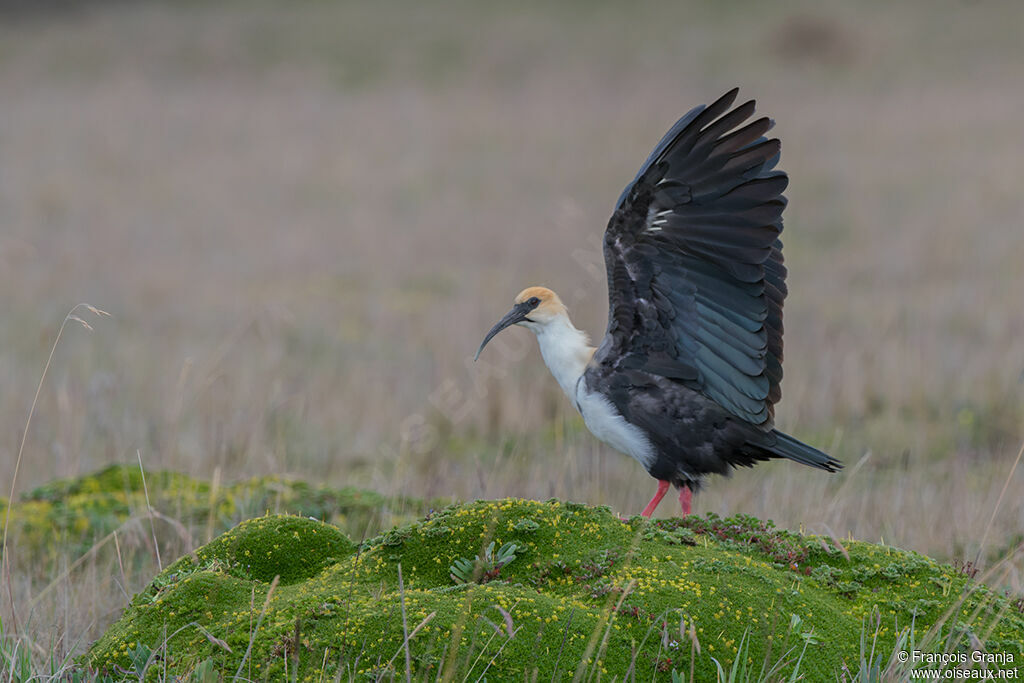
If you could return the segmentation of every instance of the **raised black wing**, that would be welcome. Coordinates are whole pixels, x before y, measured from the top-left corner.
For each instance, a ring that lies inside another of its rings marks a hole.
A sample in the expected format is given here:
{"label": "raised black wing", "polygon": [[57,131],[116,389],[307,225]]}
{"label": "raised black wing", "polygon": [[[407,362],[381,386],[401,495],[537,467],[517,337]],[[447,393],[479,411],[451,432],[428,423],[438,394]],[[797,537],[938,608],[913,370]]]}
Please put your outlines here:
{"label": "raised black wing", "polygon": [[782,377],[782,305],[786,295],[785,274],[779,238],[788,177],[773,169],[779,158],[780,142],[763,136],[774,124],[768,117],[746,123],[756,108],[753,100],[729,110],[739,92],[735,88],[709,106],[695,108],[679,120],[660,141],[631,184],[623,192],[605,233],[604,248],[609,290],[609,324],[594,361],[610,369],[639,370],[686,383],[746,422],[770,427]]}

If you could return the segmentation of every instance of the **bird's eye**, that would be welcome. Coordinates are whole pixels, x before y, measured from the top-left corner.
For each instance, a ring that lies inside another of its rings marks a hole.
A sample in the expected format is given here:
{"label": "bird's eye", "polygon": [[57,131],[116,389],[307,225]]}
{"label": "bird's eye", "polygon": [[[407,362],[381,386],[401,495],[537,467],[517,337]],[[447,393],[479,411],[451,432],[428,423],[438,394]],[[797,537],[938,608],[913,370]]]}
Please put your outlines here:
{"label": "bird's eye", "polygon": [[538,306],[541,300],[537,297],[531,297],[527,302],[528,305],[532,308],[534,308]]}

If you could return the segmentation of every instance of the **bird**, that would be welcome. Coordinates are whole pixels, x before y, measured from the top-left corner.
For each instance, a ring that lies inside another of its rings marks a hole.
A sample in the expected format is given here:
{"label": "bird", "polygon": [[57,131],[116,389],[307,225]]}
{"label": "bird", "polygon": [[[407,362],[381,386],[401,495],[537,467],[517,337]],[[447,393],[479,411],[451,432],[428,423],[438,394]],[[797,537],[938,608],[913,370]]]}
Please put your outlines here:
{"label": "bird", "polygon": [[536,335],[544,362],[595,438],[640,462],[658,483],[656,493],[640,514],[648,519],[671,487],[676,487],[683,516],[690,515],[693,497],[709,474],[728,475],[735,468],[781,457],[830,472],[843,468],[839,460],[774,428],[774,407],[781,397],[783,346],[783,303],[788,291],[780,237],[788,176],[776,168],[780,155],[780,140],[764,136],[775,124],[769,117],[755,118],[754,99],[734,107],[739,88],[734,88],[712,103],[691,109],[668,130],[619,197],[603,236],[608,291],[608,325],[599,346],[591,346],[588,335],[574,326],[560,297],[547,287],[533,286],[519,292],[510,311],[489,330],[477,351],[475,360],[498,333],[511,326],[525,327]]}

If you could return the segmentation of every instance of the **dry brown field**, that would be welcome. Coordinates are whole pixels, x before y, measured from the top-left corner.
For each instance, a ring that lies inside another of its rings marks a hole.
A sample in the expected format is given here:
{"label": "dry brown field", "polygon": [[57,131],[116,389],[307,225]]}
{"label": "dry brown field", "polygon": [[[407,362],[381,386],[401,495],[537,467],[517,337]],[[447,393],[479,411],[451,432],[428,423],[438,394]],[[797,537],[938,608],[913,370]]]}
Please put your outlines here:
{"label": "dry brown field", "polygon": [[[473,365],[475,347],[523,286],[542,283],[563,294],[578,325],[600,337],[607,307],[599,240],[615,199],[662,133],[682,113],[736,85],[776,121],[790,183],[784,240],[790,273],[780,427],[846,461],[846,471],[832,476],[788,463],[770,463],[713,481],[695,501],[695,512],[750,513],[787,527],[900,545],[945,559],[1004,556],[1024,540],[1024,467],[1010,474],[1024,435],[1024,54],[1020,42],[1024,5],[1018,2],[542,3],[276,3],[98,2],[39,9],[22,2],[0,10],[0,416],[0,495],[8,492],[29,407],[57,329],[71,306],[86,301],[112,314],[65,330],[36,407],[14,492],[118,461],[234,479],[270,472],[421,497],[561,497],[638,513],[655,483],[636,464],[596,443],[549,376],[528,331],[508,331]],[[65,648],[95,635],[117,613],[103,607],[116,590],[102,571],[68,577],[34,622],[39,642],[56,632]],[[16,577],[12,600],[21,605],[52,576]],[[1020,558],[1000,581],[1021,590]]]}

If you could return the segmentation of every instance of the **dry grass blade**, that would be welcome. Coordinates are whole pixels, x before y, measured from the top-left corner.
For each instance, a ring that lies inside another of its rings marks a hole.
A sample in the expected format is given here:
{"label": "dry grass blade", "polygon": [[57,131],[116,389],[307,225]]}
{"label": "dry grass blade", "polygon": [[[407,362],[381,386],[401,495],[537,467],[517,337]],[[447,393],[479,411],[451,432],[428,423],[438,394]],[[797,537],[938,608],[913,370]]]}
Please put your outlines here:
{"label": "dry grass blade", "polygon": [[552,675],[552,680],[556,680],[559,670],[560,661],[569,637],[570,631],[575,613],[575,605],[570,611],[565,627],[563,628],[562,639],[555,662],[554,671]]}
{"label": "dry grass blade", "polygon": [[[848,562],[850,558],[849,552],[838,536],[831,528],[828,524],[823,523],[821,524],[832,543],[835,550],[841,553]],[[818,538],[821,547],[827,552],[831,551],[824,538]]]}
{"label": "dry grass blade", "polygon": [[[124,521],[119,527],[97,541],[85,552],[68,565],[64,570],[50,581],[41,591],[34,595],[29,603],[29,610],[34,609],[59,583],[65,579],[112,540],[116,539],[116,534],[130,526],[145,524],[142,516],[134,516]],[[185,528],[177,520],[173,520],[164,516],[159,513],[155,513],[157,517],[170,522],[183,532]]]}
{"label": "dry grass blade", "polygon": [[1024,453],[1024,441],[1021,446],[1006,478],[1002,488],[994,506],[993,510],[984,530],[975,559],[975,565],[979,564],[991,528],[999,510],[1006,492]]}
{"label": "dry grass blade", "polygon": [[275,576],[270,585],[263,605],[254,628],[251,633],[247,648],[233,678],[236,681],[240,679],[243,670],[252,650],[253,645],[263,621],[273,594],[279,582],[280,576]]}
{"label": "dry grass blade", "polygon": [[409,635],[407,621],[405,597],[404,584],[401,563],[397,566],[400,597],[400,601],[402,620],[403,636],[403,646],[405,657],[405,676],[407,683],[411,682],[411,654],[409,648]]}
{"label": "dry grass blade", "polygon": [[126,600],[126,605],[130,604],[131,598],[127,591],[128,584],[125,572],[122,554],[117,532],[116,530],[112,532],[118,564],[121,581],[121,588]]}
{"label": "dry grass blade", "polygon": [[76,315],[69,315],[68,319],[79,323],[89,331],[93,331],[93,328],[88,322]]}
{"label": "dry grass blade", "polygon": [[485,666],[476,680],[476,683],[486,683],[486,676],[487,672],[490,668],[497,660],[506,646],[511,642],[516,632],[515,629],[512,633],[501,645]]}
{"label": "dry grass blade", "polygon": [[[666,621],[667,611],[661,614],[647,630],[644,635],[639,644],[634,644],[628,667],[624,676],[624,680],[635,680],[636,674],[636,669],[638,658],[644,646],[657,627],[659,631],[659,648],[655,660],[659,662],[662,649],[668,642],[667,619]],[[681,619],[680,628],[681,633],[684,624]]]}
{"label": "dry grass blade", "polygon": [[[691,643],[690,670],[690,681],[693,683],[694,679],[696,659],[701,653],[701,646],[697,634],[695,620],[691,620],[687,634]],[[682,624],[681,626],[681,634],[682,632]]]}
{"label": "dry grass blade", "polygon": [[[478,663],[482,660],[494,638],[500,635],[505,635],[499,626],[482,615],[478,619],[491,627],[493,631],[481,648],[479,653],[472,663],[468,665],[463,679],[463,683],[469,680]],[[504,641],[499,647],[497,651],[490,659],[483,669],[477,680],[482,680],[487,671],[500,655],[504,648],[512,639],[515,636],[516,630],[512,629]]]}
{"label": "dry grass blade", "polygon": [[[451,641],[457,645],[448,650],[443,665],[439,667],[438,680],[449,682],[455,674],[457,667],[457,658],[463,632],[471,611],[474,592],[472,588],[466,592],[463,607],[451,629]],[[494,521],[488,525],[483,534],[481,540],[479,556],[483,555],[486,548],[493,538],[494,530]],[[480,571],[478,563],[476,571]]]}
{"label": "dry grass blade", "polygon": [[512,638],[514,635],[514,623],[511,614],[500,605],[496,604],[492,606],[502,615],[506,628],[506,634],[508,638]]}
{"label": "dry grass blade", "polygon": [[158,510],[151,508],[147,516],[153,519],[159,520],[165,523],[173,529],[184,544],[186,553],[191,553],[194,543],[194,539],[184,524],[180,521],[162,513]]}
{"label": "dry grass blade", "polygon": [[154,510],[150,502],[146,480],[141,455],[141,451],[137,449],[137,455],[143,486],[144,494],[146,502],[148,518],[149,518],[150,528],[157,565],[160,572],[163,572],[158,540],[155,531],[155,527],[153,522],[154,514]]}
{"label": "dry grass blade", "polygon": [[205,537],[205,542],[208,543],[212,540],[214,532],[216,519],[216,502],[220,487],[220,481],[222,469],[219,466],[214,468],[213,478],[211,483],[209,499],[209,511],[207,521]]}
{"label": "dry grass blade", "polygon": [[2,556],[2,570],[7,590],[15,633],[19,632],[16,606],[11,585],[10,568],[8,550],[9,526],[15,491],[28,434],[40,395],[57,347],[62,337],[67,324],[70,320],[76,320],[84,325],[87,329],[92,330],[91,326],[76,315],[76,311],[81,308],[94,309],[89,303],[79,303],[70,309],[59,328],[55,339],[51,347],[37,386],[23,429],[12,478],[4,524],[2,546],[0,546],[0,556]]}
{"label": "dry grass blade", "polygon": [[230,653],[233,653],[233,651],[226,641],[216,637],[201,625],[197,623],[194,623],[198,629],[206,638],[210,643],[219,647]]}
{"label": "dry grass blade", "polygon": [[403,650],[407,650],[409,642],[429,623],[433,620],[437,613],[433,611],[423,618],[420,623],[416,625],[403,642],[403,643],[388,662],[388,667],[390,667],[399,654],[402,654]]}
{"label": "dry grass blade", "polygon": [[845,494],[853,485],[856,479],[857,474],[871,458],[872,454],[869,450],[847,471],[843,473],[843,482],[838,491],[833,496],[822,519],[830,519],[832,514]]}
{"label": "dry grass blade", "polygon": [[[589,670],[588,663],[591,657],[595,654],[595,650],[602,651],[606,643],[614,616],[621,608],[623,602],[635,587],[636,581],[632,579],[622,591],[613,609],[610,602],[597,622],[584,652],[580,660],[573,678],[574,683],[582,680]],[[601,640],[599,649],[598,644],[599,633]]]}

